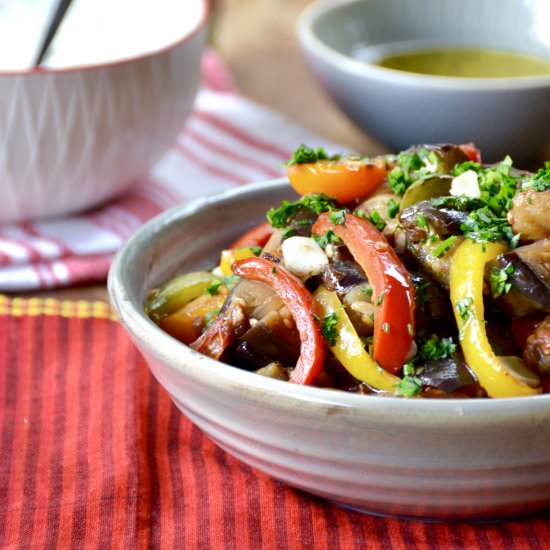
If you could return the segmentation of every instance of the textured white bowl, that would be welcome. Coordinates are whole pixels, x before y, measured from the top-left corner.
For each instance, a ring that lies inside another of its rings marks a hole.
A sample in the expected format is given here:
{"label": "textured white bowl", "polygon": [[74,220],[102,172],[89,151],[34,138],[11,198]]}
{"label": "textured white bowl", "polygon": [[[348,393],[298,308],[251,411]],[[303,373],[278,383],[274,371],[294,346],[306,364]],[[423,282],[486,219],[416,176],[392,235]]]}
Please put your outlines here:
{"label": "textured white bowl", "polygon": [[476,46],[516,51],[550,58],[550,3],[545,0],[396,0],[320,0],[306,9],[299,20],[297,31],[302,48],[312,70],[328,93],[353,122],[395,151],[420,143],[452,142],[457,143],[475,141],[489,161],[495,161],[510,153],[518,162],[550,153],[550,76],[528,77],[508,79],[473,79],[440,77],[408,73],[380,67],[372,63],[385,50],[432,46]]}
{"label": "textured white bowl", "polygon": [[550,505],[550,395],[498,400],[428,400],[373,397],[298,385],[267,378],[217,362],[194,351],[169,336],[148,319],[142,310],[146,292],[178,272],[209,268],[216,264],[220,250],[245,230],[262,219],[267,209],[281,200],[296,196],[284,180],[244,187],[217,197],[202,199],[170,211],[152,220],[132,237],[116,259],[109,276],[109,293],[118,317],[147,360],[153,373],[181,411],[223,448],[241,460],[289,484],[349,506],[376,513],[423,518],[494,518],[524,514]]}
{"label": "textured white bowl", "polygon": [[193,29],[187,31],[178,42],[158,51],[121,61],[77,68],[0,73],[0,223],[55,216],[92,207],[122,192],[149,170],[175,139],[191,109],[199,83],[201,54],[205,40],[208,9],[207,0],[188,0],[203,4],[203,17]]}

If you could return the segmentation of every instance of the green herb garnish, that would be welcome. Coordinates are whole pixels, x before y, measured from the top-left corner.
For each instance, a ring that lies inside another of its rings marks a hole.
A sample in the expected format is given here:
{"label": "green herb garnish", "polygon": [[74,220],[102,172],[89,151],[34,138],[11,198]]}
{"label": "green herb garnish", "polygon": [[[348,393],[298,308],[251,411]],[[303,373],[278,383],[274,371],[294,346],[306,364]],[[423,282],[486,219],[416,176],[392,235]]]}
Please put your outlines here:
{"label": "green herb garnish", "polygon": [[336,344],[337,334],[337,330],[338,316],[336,312],[332,312],[324,316],[321,327],[321,332],[330,345],[333,346]]}
{"label": "green herb garnish", "polygon": [[432,253],[435,257],[439,258],[445,255],[448,251],[453,245],[458,238],[457,236],[453,235],[446,239],[435,248]]}
{"label": "green herb garnish", "polygon": [[512,287],[512,282],[511,278],[514,273],[514,266],[509,262],[505,267],[501,268],[495,266],[491,269],[489,279],[492,294],[494,298],[498,298],[498,297],[508,293]]}
{"label": "green herb garnish", "polygon": [[383,231],[386,225],[385,221],[376,209],[373,209],[370,213],[368,217],[366,219],[375,226],[378,231]]}
{"label": "green herb garnish", "polygon": [[207,294],[208,294],[212,296],[217,294],[220,286],[223,284],[221,280],[217,279],[215,279],[211,284],[207,286],[205,290]]}
{"label": "green herb garnish", "polygon": [[328,230],[323,236],[320,236],[313,234],[312,237],[323,249],[327,247],[328,244],[333,244],[337,245],[342,244],[342,240],[338,237],[335,234],[332,230]]}
{"label": "green herb garnish", "polygon": [[337,209],[335,200],[323,194],[311,194],[303,197],[299,200],[295,202],[291,202],[283,200],[280,207],[270,209],[267,214],[267,218],[272,227],[277,228],[285,228],[288,224],[290,218],[302,208],[306,208],[311,210],[318,214],[328,211],[333,211]]}
{"label": "green herb garnish", "polygon": [[338,210],[329,213],[329,217],[331,221],[335,224],[340,225],[344,225],[345,223],[346,215],[346,211],[344,210]]}
{"label": "green herb garnish", "polygon": [[428,300],[429,296],[427,290],[431,283],[430,281],[421,281],[417,282],[413,278],[413,283],[415,287],[415,301],[418,306],[425,304]]}
{"label": "green herb garnish", "polygon": [[417,218],[416,219],[417,225],[423,229],[427,230],[429,229],[427,221],[424,215],[420,214],[417,214]]}
{"label": "green herb garnish", "polygon": [[260,255],[262,251],[262,247],[258,246],[251,246],[250,249],[255,256],[260,256]]}
{"label": "green herb garnish", "polygon": [[473,315],[473,311],[470,309],[473,303],[473,299],[471,297],[467,297],[457,302],[455,307],[459,315],[464,322],[467,318]]}
{"label": "green herb garnish", "polygon": [[385,292],[385,290],[382,290],[378,296],[376,303],[378,306],[382,304],[384,298]]}
{"label": "green herb garnish", "polygon": [[[512,161],[511,157],[506,157],[499,165],[484,168],[478,163],[469,161],[454,167],[454,174],[459,175],[468,170],[473,170],[477,173],[480,192],[480,200],[474,200],[466,198],[462,200],[462,211],[470,211],[469,215],[461,225],[461,230],[469,239],[481,243],[503,241],[513,248],[517,245],[519,237],[513,234],[512,228],[507,219],[507,214],[512,206],[514,197],[519,187],[518,183],[520,176],[512,175]],[[544,181],[545,176],[543,172],[540,177]],[[437,206],[437,199],[431,203]],[[459,204],[455,199],[455,205]]]}
{"label": "green herb garnish", "polygon": [[222,277],[222,281],[224,285],[228,287],[229,290],[232,290],[240,281],[240,277],[237,276],[233,274],[228,276]]}
{"label": "green herb garnish", "polygon": [[204,318],[205,320],[205,328],[208,328],[209,326],[220,312],[220,309],[216,309],[207,313]]}
{"label": "green herb garnish", "polygon": [[388,217],[392,219],[395,218],[399,211],[400,207],[400,203],[396,200],[392,198],[388,201],[387,206],[387,211]]}
{"label": "green herb garnish", "polygon": [[418,358],[422,361],[428,361],[433,360],[435,361],[447,358],[456,351],[456,345],[454,342],[452,337],[444,338],[439,338],[436,334],[432,334],[419,345]]}
{"label": "green herb garnish", "polygon": [[405,376],[399,383],[395,385],[395,395],[398,396],[409,397],[413,397],[421,393],[422,389],[422,383],[419,378],[412,376]]}
{"label": "green herb garnish", "polygon": [[523,189],[527,189],[531,188],[539,192],[550,190],[550,161],[546,161],[544,167],[538,170],[533,177],[531,181],[529,181],[523,185]]}
{"label": "green herb garnish", "polygon": [[409,361],[403,365],[403,376],[415,376],[416,372],[416,368],[413,361]]}
{"label": "green herb garnish", "polygon": [[287,166],[299,164],[315,163],[321,160],[337,160],[340,155],[329,156],[325,150],[321,147],[314,149],[302,144],[298,148],[293,154],[291,159],[287,162]]}

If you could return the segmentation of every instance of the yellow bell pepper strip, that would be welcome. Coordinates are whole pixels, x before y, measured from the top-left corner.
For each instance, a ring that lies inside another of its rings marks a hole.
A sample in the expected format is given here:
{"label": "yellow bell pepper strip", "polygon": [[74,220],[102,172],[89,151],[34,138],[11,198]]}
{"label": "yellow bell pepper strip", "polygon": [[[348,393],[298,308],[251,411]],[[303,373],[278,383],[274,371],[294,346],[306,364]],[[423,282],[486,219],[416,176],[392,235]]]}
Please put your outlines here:
{"label": "yellow bell pepper strip", "polygon": [[204,293],[208,286],[212,284],[216,281],[216,277],[212,274],[207,272],[193,272],[179,276],[153,292],[145,306],[145,310],[147,314],[153,321],[158,322],[160,319],[177,311],[185,305]]}
{"label": "yellow bell pepper strip", "polygon": [[222,307],[226,299],[229,292],[228,288],[224,286],[220,286],[216,293],[212,295],[205,293],[190,302],[177,311],[159,320],[159,326],[169,334],[175,338],[186,344],[193,342],[200,336],[206,320],[208,316],[216,314]]}
{"label": "yellow bell pepper strip", "polygon": [[222,251],[219,266],[220,270],[225,277],[230,277],[233,273],[231,267],[235,262],[239,260],[244,259],[255,256],[254,251],[249,247],[242,247],[240,248],[234,248]]}
{"label": "yellow bell pepper strip", "polygon": [[352,376],[366,383],[372,388],[390,392],[394,392],[396,386],[401,379],[389,373],[374,361],[364,348],[363,344],[336,293],[326,289],[322,284],[314,293],[314,298],[318,305],[322,318],[332,314],[336,314],[335,335],[334,345],[329,342],[330,348],[337,359]]}
{"label": "yellow bell pepper strip", "polygon": [[[540,386],[535,387],[527,383],[525,377],[519,377],[496,356],[491,347],[486,332],[484,318],[483,287],[485,264],[506,250],[505,246],[499,243],[487,243],[483,245],[467,239],[457,249],[453,256],[450,273],[450,296],[459,332],[461,346],[467,363],[476,375],[481,385],[490,397],[497,398],[533,395],[541,392]],[[532,380],[537,380],[536,375]]]}

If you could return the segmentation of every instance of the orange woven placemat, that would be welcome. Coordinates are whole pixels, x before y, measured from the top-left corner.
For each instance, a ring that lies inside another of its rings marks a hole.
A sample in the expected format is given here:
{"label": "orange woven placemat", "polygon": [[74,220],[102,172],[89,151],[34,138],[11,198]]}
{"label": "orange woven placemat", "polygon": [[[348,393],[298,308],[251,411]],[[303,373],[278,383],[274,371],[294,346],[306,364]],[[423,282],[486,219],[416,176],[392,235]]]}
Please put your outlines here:
{"label": "orange woven placemat", "polygon": [[165,392],[150,375],[149,370],[106,304],[47,300],[11,300],[1,297],[0,304],[0,546],[4,548],[165,548],[260,549],[308,548],[331,549],[366,548],[546,548],[550,542],[550,522],[544,517],[495,525],[433,524],[377,518],[337,508],[329,503],[294,490],[249,467],[220,450],[176,409]]}

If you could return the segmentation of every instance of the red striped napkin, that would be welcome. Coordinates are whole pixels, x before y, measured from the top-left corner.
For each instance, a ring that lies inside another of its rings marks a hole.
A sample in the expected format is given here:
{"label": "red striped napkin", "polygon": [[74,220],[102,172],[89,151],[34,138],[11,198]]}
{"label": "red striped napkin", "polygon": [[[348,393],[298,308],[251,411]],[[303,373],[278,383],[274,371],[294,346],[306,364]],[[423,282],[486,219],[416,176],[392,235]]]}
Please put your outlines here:
{"label": "red striped napkin", "polygon": [[111,319],[108,305],[44,300],[10,300],[0,296],[0,548],[63,549],[75,548],[122,549],[317,549],[321,550],[447,548],[526,550],[547,548],[550,540],[550,520],[544,517],[491,525],[433,524],[378,518],[346,510],[290,488],[249,467],[223,452],[178,411],[154,378],[121,327]]}
{"label": "red striped napkin", "polygon": [[147,220],[167,208],[197,196],[219,192],[233,186],[283,176],[281,164],[301,142],[314,143],[334,150],[335,146],[311,134],[275,113],[237,94],[230,78],[216,55],[208,50],[203,59],[203,81],[193,112],[176,142],[150,174],[143,177],[129,193],[99,208],[81,215],[45,222],[23,223],[0,226],[0,291],[22,291],[57,287],[104,280],[113,256],[127,238]]}

